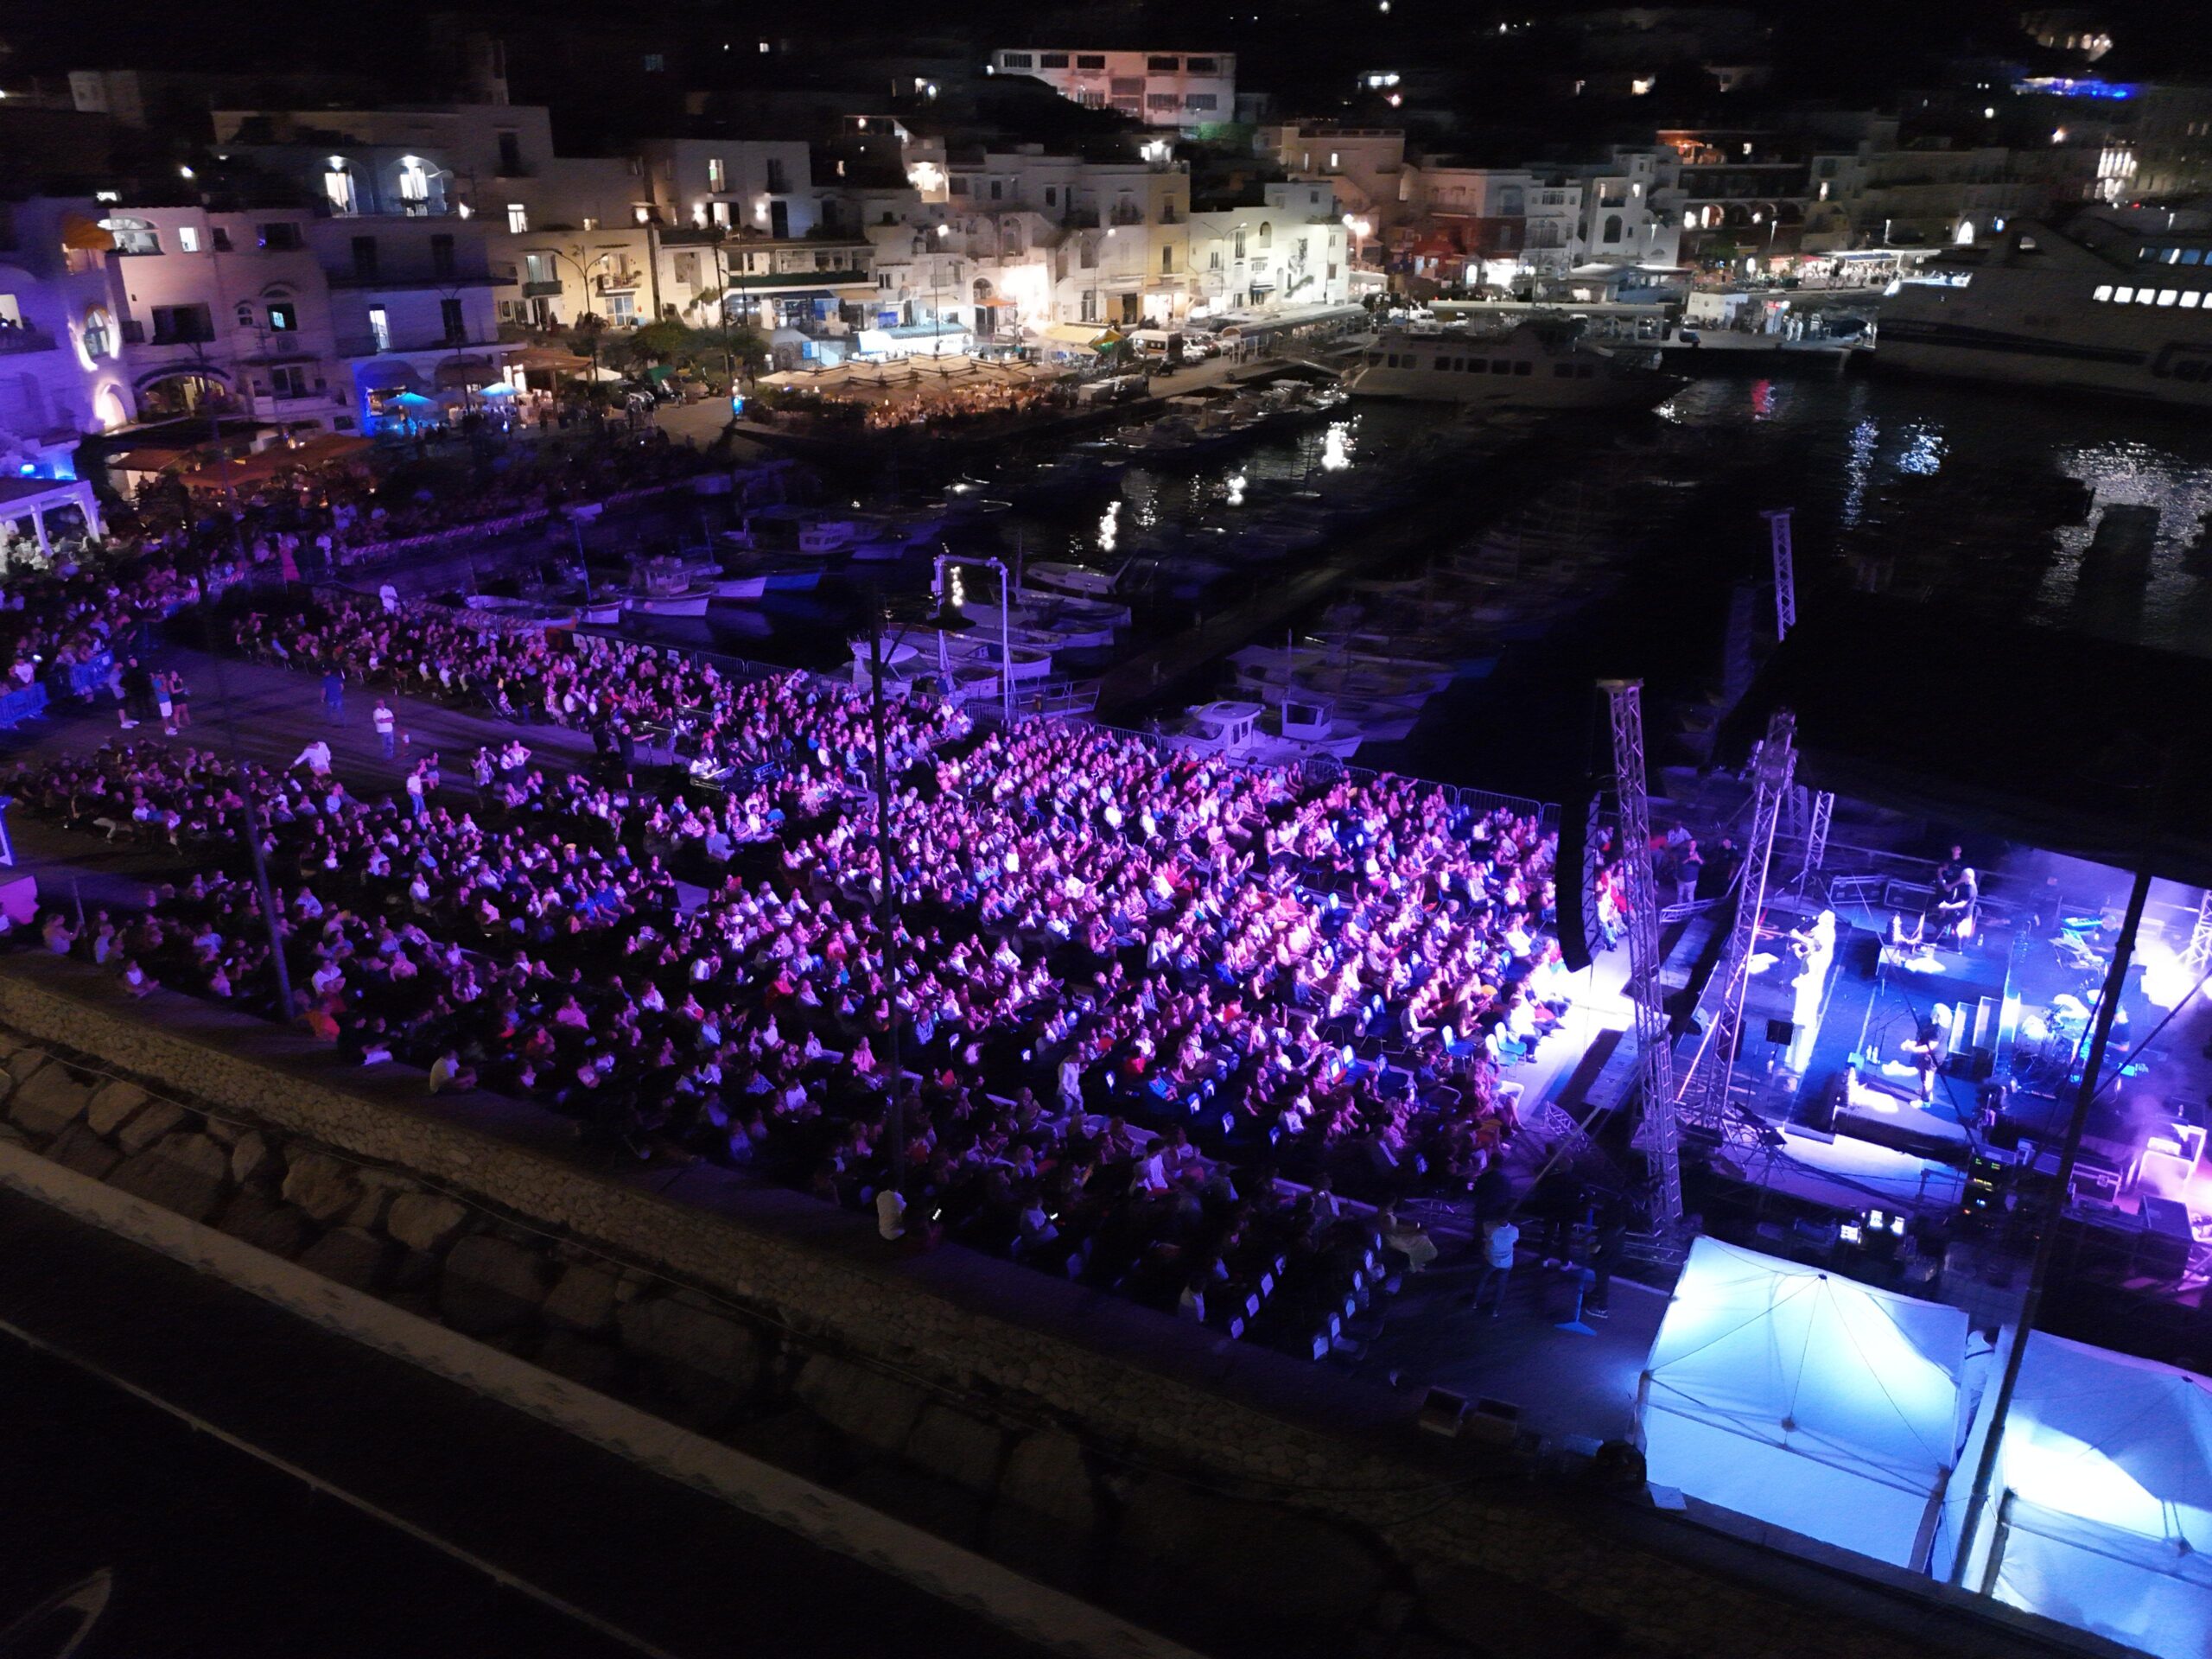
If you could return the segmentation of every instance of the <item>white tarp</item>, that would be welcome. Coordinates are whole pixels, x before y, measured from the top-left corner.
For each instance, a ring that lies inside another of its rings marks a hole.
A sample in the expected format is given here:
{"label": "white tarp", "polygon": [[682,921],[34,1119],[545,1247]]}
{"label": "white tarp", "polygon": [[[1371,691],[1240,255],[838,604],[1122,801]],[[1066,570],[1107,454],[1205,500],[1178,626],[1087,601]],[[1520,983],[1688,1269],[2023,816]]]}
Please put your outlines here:
{"label": "white tarp", "polygon": [[1639,1425],[1650,1479],[1713,1504],[1908,1568],[1923,1561],[1961,1436],[1961,1381],[1967,1357],[1969,1324],[1964,1311],[1883,1292],[1843,1276],[1700,1237],[1694,1244],[1649,1358],[1640,1389]]}
{"label": "white tarp", "polygon": [[[2212,1650],[2212,1381],[2186,1371],[2037,1332],[2029,1340],[1965,1583],[2018,1607],[2169,1659],[2198,1659]],[[1953,1495],[1954,1524],[1967,1499],[1970,1469]]]}

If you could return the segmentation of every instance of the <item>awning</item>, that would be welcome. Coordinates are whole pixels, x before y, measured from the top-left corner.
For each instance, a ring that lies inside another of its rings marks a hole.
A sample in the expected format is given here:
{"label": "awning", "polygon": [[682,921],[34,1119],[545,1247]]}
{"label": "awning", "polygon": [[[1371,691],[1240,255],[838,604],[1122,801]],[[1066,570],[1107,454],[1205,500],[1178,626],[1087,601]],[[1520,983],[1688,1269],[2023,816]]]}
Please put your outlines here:
{"label": "awning", "polygon": [[61,245],[66,250],[95,251],[112,251],[116,245],[113,235],[96,222],[81,215],[73,213],[64,216],[61,224]]}
{"label": "awning", "polygon": [[380,391],[409,387],[420,384],[420,376],[413,365],[403,360],[385,359],[365,362],[353,368],[353,378],[357,386],[365,391]]}
{"label": "awning", "polygon": [[514,353],[507,359],[507,367],[515,370],[546,370],[573,373],[589,366],[590,359],[553,346],[530,346]]}
{"label": "awning", "polygon": [[1096,345],[1103,335],[1111,331],[1105,324],[1051,324],[1039,331],[1041,338],[1057,343],[1088,348]]}
{"label": "awning", "polygon": [[109,457],[107,465],[124,471],[158,473],[180,466],[186,452],[181,450],[156,448],[141,448],[120,452]]}
{"label": "awning", "polygon": [[435,383],[442,388],[461,388],[486,384],[499,378],[499,369],[489,359],[477,356],[465,356],[439,363],[435,372]]}

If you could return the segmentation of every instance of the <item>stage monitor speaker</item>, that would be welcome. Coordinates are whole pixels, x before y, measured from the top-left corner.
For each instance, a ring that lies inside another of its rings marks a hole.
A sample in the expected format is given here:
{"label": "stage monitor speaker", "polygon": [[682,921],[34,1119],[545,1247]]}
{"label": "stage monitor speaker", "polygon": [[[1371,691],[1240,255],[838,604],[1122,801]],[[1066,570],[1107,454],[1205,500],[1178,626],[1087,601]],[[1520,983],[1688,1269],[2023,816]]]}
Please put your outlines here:
{"label": "stage monitor speaker", "polygon": [[1417,1417],[1418,1425],[1422,1430],[1455,1439],[1462,1430],[1469,1405],[1465,1397],[1444,1389],[1432,1387],[1427,1391]]}
{"label": "stage monitor speaker", "polygon": [[2193,1240],[2189,1212],[2181,1203],[2145,1193],[2139,1206],[2144,1231],[2138,1259],[2145,1271],[2168,1283],[2180,1280],[2186,1271]]}
{"label": "stage monitor speaker", "polygon": [[1554,870],[1566,878],[1556,882],[1557,932],[1562,963],[1568,972],[1578,972],[1591,966],[1593,957],[1592,944],[1597,925],[1591,897],[1596,869],[1597,791],[1591,785],[1562,811],[1560,843],[1554,859]]}
{"label": "stage monitor speaker", "polygon": [[1788,1019],[1769,1018],[1766,1023],[1766,1036],[1769,1042],[1777,1046],[1787,1047],[1794,1039],[1796,1030],[1795,1023]]}

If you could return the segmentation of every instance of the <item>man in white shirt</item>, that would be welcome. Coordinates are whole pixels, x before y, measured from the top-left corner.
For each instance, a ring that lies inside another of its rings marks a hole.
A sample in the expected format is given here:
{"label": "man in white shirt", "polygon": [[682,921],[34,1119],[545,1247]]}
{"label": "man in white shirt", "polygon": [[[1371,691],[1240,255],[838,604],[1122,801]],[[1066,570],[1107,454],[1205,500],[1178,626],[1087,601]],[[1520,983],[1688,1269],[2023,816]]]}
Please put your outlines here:
{"label": "man in white shirt", "polygon": [[332,753],[329,744],[320,737],[309,741],[287,770],[306,765],[313,778],[318,780],[327,779],[332,772]]}

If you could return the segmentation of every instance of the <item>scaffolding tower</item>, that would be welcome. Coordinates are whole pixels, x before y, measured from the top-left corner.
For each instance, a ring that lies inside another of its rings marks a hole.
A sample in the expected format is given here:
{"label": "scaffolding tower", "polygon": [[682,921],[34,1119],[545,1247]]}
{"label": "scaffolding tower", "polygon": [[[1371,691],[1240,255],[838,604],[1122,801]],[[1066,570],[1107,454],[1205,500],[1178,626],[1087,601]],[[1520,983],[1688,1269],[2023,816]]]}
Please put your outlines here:
{"label": "scaffolding tower", "polygon": [[1758,922],[1766,901],[1773,845],[1783,804],[1790,794],[1795,763],[1795,717],[1788,710],[1776,710],[1754,762],[1755,791],[1753,818],[1738,883],[1737,906],[1730,935],[1717,972],[1721,993],[1680,1096],[1679,1116],[1683,1123],[1726,1141],[1744,1139],[1751,1121],[1730,1111],[1734,1058],[1740,1039],[1745,997]]}
{"label": "scaffolding tower", "polygon": [[1670,1227],[1682,1220],[1683,1207],[1670,1036],[1662,1001],[1657,891],[1652,868],[1644,749],[1640,707],[1640,680],[1610,680],[1599,683],[1608,702],[1620,831],[1627,874],[1628,990],[1634,1017],[1643,1103],[1642,1136],[1656,1178],[1660,1224]]}

